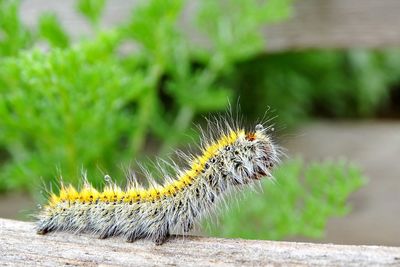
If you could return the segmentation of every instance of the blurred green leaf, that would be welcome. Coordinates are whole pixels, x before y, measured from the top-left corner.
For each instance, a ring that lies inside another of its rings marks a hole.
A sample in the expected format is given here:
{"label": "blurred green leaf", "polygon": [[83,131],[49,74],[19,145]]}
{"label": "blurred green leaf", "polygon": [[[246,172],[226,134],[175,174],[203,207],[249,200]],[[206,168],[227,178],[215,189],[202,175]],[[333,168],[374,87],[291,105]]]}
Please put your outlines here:
{"label": "blurred green leaf", "polygon": [[221,65],[228,64],[232,62],[245,60],[264,50],[264,41],[263,36],[260,31],[265,23],[277,22],[288,18],[291,13],[291,0],[286,0],[282,1],[278,0],[267,1],[249,0],[238,0],[233,2],[205,0],[200,2],[198,10],[197,22],[203,32],[210,40],[214,50],[220,58]]}
{"label": "blurred green leaf", "polygon": [[19,16],[19,5],[20,1],[16,0],[2,0],[0,3],[0,57],[7,56],[11,56],[15,55],[22,49],[28,48],[32,43],[33,38],[31,33],[22,23]]}
{"label": "blurred green leaf", "polygon": [[99,21],[105,6],[106,1],[104,0],[77,0],[77,4],[76,7],[78,11],[79,12],[88,19],[89,22],[93,25],[97,25]]}
{"label": "blurred green leaf", "polygon": [[40,15],[39,22],[39,32],[40,36],[48,41],[51,45],[55,47],[65,48],[70,45],[69,44],[70,42],[69,38],[67,34],[62,27],[58,19],[55,14],[47,13]]}

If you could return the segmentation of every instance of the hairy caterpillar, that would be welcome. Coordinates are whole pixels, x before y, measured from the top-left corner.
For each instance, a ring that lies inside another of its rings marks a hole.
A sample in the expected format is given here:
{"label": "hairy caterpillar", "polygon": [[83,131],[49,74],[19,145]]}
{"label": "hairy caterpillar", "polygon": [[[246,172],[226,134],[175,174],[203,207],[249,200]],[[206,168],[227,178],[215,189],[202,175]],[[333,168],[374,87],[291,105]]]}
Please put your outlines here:
{"label": "hairy caterpillar", "polygon": [[148,238],[152,240],[157,244],[162,244],[173,230],[179,230],[185,233],[189,232],[195,223],[208,213],[230,192],[234,192],[254,183],[264,176],[272,177],[270,171],[278,161],[277,149],[268,135],[269,128],[258,123],[252,131],[245,131],[238,127],[218,120],[207,127],[215,132],[207,135],[203,132],[200,156],[186,156],[185,160],[190,168],[181,170],[177,169],[173,179],[170,174],[165,174],[164,185],[160,185],[150,178],[150,186],[146,189],[142,188],[135,179],[123,190],[114,183],[109,183],[101,193],[91,186],[86,179],[81,189],[77,191],[74,187],[61,185],[59,196],[51,192],[47,205],[38,213],[37,234],[43,234],[52,231],[88,232],[96,235],[100,238],[106,238],[110,236],[123,236],[127,242],[132,242],[137,239]]}

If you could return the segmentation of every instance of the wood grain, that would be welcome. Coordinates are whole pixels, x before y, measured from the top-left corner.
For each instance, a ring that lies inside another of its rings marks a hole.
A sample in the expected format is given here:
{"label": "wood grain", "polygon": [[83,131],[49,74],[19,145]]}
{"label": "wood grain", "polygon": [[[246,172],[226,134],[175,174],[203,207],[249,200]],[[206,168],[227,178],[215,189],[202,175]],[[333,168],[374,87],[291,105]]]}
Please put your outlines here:
{"label": "wood grain", "polygon": [[303,0],[301,1],[295,1],[294,17],[286,22],[267,27],[264,32],[268,45],[268,51],[273,51],[290,50],[312,48],[351,48],[355,47],[372,48],[395,47],[400,46],[400,1],[396,0],[312,0]]}
{"label": "wood grain", "polygon": [[[400,46],[400,0],[301,0],[296,2],[292,18],[286,22],[268,26],[263,30],[267,44],[266,50],[270,52],[316,48],[348,48],[359,47],[372,48],[395,47]],[[75,1],[70,0],[64,1],[30,0],[22,2],[21,11],[21,16],[24,22],[32,27],[36,27],[39,15],[45,12],[55,12],[66,29],[75,39],[84,36],[91,35],[91,28],[85,20],[74,11]],[[108,1],[102,20],[102,26],[107,28],[122,22],[128,18],[138,0],[114,0]],[[202,43],[208,43],[189,25],[191,21],[185,21],[182,26],[193,42]],[[197,0],[188,0],[189,4],[184,17],[190,20],[195,9]]]}
{"label": "wood grain", "polygon": [[139,241],[132,243],[127,243],[119,238],[100,240],[87,235],[75,235],[68,233],[55,233],[42,236],[35,233],[33,223],[0,219],[0,266],[41,266],[76,265],[95,266],[99,265],[112,266],[152,266],[156,265],[181,266],[208,266],[212,265],[227,266],[239,266],[248,265],[252,266],[269,265],[299,266],[312,265],[345,266],[400,265],[400,248],[396,247],[370,246],[357,246],[322,244],[231,239],[200,237],[175,237],[161,246],[155,246],[151,241]]}

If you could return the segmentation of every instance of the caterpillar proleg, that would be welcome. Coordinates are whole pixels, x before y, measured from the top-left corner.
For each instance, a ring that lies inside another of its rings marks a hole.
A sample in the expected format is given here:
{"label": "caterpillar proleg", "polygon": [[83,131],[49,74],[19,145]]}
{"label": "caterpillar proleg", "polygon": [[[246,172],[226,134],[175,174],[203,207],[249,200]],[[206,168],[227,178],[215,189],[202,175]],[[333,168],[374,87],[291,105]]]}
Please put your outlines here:
{"label": "caterpillar proleg", "polygon": [[137,239],[147,238],[152,240],[158,245],[163,243],[168,237],[171,231],[176,230],[186,233],[204,216],[210,213],[228,193],[235,192],[255,183],[265,176],[271,178],[271,169],[279,162],[277,149],[267,132],[271,129],[258,123],[253,129],[246,131],[238,126],[223,122],[217,121],[208,126],[212,133],[203,133],[201,145],[201,152],[199,156],[186,156],[187,167],[183,169],[177,169],[175,174],[164,177],[163,186],[151,179],[150,186],[145,189],[135,180],[128,184],[124,190],[111,181],[101,192],[97,190],[85,179],[83,186],[79,189],[69,186],[61,185],[60,191],[58,195],[51,193],[47,205],[42,208],[38,215],[37,234],[45,234],[52,231],[88,232],[102,238],[113,236],[121,236],[130,243]]}

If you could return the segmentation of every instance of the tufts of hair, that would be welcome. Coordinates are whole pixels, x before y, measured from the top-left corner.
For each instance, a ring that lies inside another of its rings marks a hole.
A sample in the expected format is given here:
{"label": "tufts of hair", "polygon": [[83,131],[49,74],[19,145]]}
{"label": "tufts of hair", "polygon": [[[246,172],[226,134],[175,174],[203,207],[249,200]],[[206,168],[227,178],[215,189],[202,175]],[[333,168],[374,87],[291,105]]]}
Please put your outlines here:
{"label": "tufts of hair", "polygon": [[89,182],[84,172],[81,187],[77,189],[61,183],[60,194],[50,193],[48,204],[41,209],[37,216],[37,233],[44,234],[53,231],[67,231],[75,233],[85,232],[90,233],[100,238],[106,238],[112,236],[121,236],[128,242],[144,238],[153,240],[158,245],[163,243],[172,232],[188,233],[198,221],[214,212],[223,205],[229,205],[224,201],[228,195],[242,190],[246,187],[255,187],[263,176],[272,178],[271,171],[279,161],[279,150],[270,137],[272,126],[255,125],[253,129],[245,130],[241,128],[237,118],[231,121],[219,118],[210,118],[206,130],[201,130],[200,155],[187,154],[180,151],[177,154],[187,167],[180,168],[174,161],[159,161],[156,166],[163,178],[163,184],[159,184],[146,169],[142,169],[148,182],[146,189],[138,181],[134,172],[130,170],[126,172],[127,180],[126,188],[122,189],[107,175],[105,176],[106,184],[102,191],[96,190]]}

